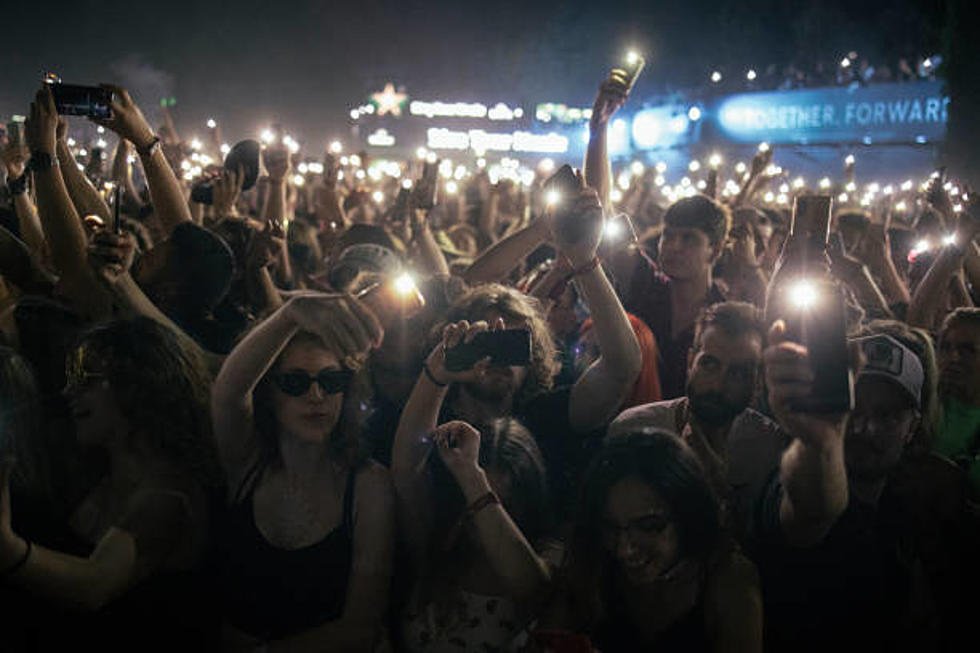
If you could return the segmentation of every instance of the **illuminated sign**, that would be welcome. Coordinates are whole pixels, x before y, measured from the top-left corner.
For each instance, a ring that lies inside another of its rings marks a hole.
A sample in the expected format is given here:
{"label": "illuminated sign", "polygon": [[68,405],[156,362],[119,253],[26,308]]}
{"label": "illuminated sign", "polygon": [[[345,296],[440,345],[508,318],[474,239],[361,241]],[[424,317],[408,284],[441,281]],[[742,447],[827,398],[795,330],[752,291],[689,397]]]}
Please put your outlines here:
{"label": "illuminated sign", "polygon": [[475,118],[479,119],[486,118],[496,121],[509,121],[523,117],[523,109],[519,107],[512,108],[504,103],[499,102],[489,109],[486,105],[479,103],[451,102],[429,102],[416,100],[411,102],[409,106],[409,113],[414,116],[419,116],[428,118],[441,117]]}
{"label": "illuminated sign", "polygon": [[382,116],[388,114],[395,116],[402,116],[402,106],[408,97],[405,93],[396,91],[392,83],[388,82],[382,91],[371,96],[373,102],[377,109],[377,115]]}
{"label": "illuminated sign", "polygon": [[536,134],[524,131],[516,131],[512,133],[498,133],[481,130],[457,131],[441,128],[429,128],[427,132],[427,148],[435,150],[465,150],[470,149],[478,153],[490,151],[509,151],[539,153],[566,153],[570,143],[567,137],[556,133]]}
{"label": "illuminated sign", "polygon": [[751,143],[759,142],[808,144],[844,142],[855,143],[921,143],[942,139],[945,133],[949,98],[943,95],[940,82],[879,84],[861,88],[835,88],[735,95],[719,101],[715,112],[717,123],[724,136],[733,141]]}
{"label": "illuminated sign", "polygon": [[369,145],[377,147],[391,147],[395,145],[396,141],[395,137],[392,135],[384,128],[379,128],[367,137],[367,141]]}
{"label": "illuminated sign", "polygon": [[569,107],[565,104],[547,103],[536,105],[535,113],[535,117],[537,121],[548,123],[553,121],[564,124],[575,124],[590,119],[592,112],[591,108],[581,108]]}
{"label": "illuminated sign", "polygon": [[639,149],[651,149],[672,147],[689,142],[691,121],[689,117],[689,111],[683,106],[678,105],[642,109],[634,115],[632,126],[632,136],[635,146]]}
{"label": "illuminated sign", "polygon": [[507,121],[522,118],[524,113],[522,107],[516,107],[512,109],[505,104],[499,102],[489,109],[486,116],[491,120],[498,121]]}
{"label": "illuminated sign", "polygon": [[409,111],[411,115],[422,116],[429,118],[438,117],[451,117],[484,118],[487,114],[487,108],[484,104],[458,102],[454,103],[417,101],[410,102]]}

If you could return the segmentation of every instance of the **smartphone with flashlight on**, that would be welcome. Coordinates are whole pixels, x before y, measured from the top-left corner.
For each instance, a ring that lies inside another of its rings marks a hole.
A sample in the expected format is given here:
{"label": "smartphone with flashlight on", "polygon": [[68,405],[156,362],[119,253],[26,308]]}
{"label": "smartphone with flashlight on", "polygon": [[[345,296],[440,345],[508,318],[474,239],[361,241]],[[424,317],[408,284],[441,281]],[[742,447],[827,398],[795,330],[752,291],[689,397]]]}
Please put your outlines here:
{"label": "smartphone with flashlight on", "polygon": [[57,113],[61,115],[81,116],[104,120],[112,117],[112,110],[111,106],[113,95],[111,91],[101,87],[88,86],[54,83],[51,88]]}
{"label": "smartphone with flashlight on", "polygon": [[529,330],[521,328],[479,332],[469,343],[462,343],[445,351],[445,369],[452,372],[464,371],[471,368],[482,359],[489,357],[491,365],[500,366],[528,366],[531,359],[531,335]]}
{"label": "smartphone with flashlight on", "polygon": [[567,210],[578,196],[582,186],[580,181],[571,166],[564,164],[558,171],[545,181],[543,186],[547,204],[555,213],[556,226],[559,231],[569,243],[578,243],[588,234],[590,225],[588,221],[578,219]]}
{"label": "smartphone with flashlight on", "polygon": [[355,298],[363,302],[375,314],[382,326],[386,329],[400,321],[409,319],[419,313],[425,307],[425,300],[414,279],[409,273],[404,273],[396,277],[379,280],[372,283],[354,294]]}
{"label": "smartphone with flashlight on", "polygon": [[809,243],[823,247],[827,244],[830,232],[832,212],[832,198],[828,195],[811,195],[809,196],[799,196],[795,199],[790,231],[791,236],[803,238]]}
{"label": "smartphone with flashlight on", "polygon": [[622,86],[625,93],[628,94],[632,89],[639,75],[642,71],[645,65],[645,59],[637,53],[630,51],[624,58],[620,65],[613,67],[610,72],[609,79],[614,82]]}

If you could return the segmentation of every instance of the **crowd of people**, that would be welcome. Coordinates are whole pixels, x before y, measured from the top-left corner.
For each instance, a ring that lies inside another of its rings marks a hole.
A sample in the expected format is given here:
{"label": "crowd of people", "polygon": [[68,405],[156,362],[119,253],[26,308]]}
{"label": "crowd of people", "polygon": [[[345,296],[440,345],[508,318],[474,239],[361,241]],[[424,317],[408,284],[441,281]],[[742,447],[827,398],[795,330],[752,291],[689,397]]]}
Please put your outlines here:
{"label": "crowd of people", "polygon": [[[852,169],[833,185],[786,184],[781,203],[762,199],[778,181],[768,146],[724,186],[707,166],[675,192],[665,193],[655,168],[614,178],[607,153],[607,125],[628,97],[608,80],[595,97],[587,155],[573,191],[556,196],[545,165],[526,183],[479,168],[429,177],[433,153],[378,170],[367,153],[344,155],[330,146],[317,166],[303,165],[282,130],[232,151],[223,167],[217,144],[184,144],[172,120],[154,130],[128,91],[113,86],[112,112],[98,124],[117,141],[110,171],[76,161],[70,121],[57,113],[50,85],[33,97],[22,139],[0,142],[6,191],[0,233],[0,561],[1,651],[55,650],[90,645],[110,650],[338,651],[654,651],[946,650],[971,640],[980,517],[980,205],[967,189],[941,174],[881,201],[846,203],[821,227],[791,204],[856,187]],[[844,402],[818,403],[828,360],[817,355],[837,334],[846,350]],[[841,332],[798,329],[805,311],[827,315],[839,299]],[[802,277],[819,283],[810,307],[787,307],[780,298]],[[260,162],[237,155],[255,145]]]}

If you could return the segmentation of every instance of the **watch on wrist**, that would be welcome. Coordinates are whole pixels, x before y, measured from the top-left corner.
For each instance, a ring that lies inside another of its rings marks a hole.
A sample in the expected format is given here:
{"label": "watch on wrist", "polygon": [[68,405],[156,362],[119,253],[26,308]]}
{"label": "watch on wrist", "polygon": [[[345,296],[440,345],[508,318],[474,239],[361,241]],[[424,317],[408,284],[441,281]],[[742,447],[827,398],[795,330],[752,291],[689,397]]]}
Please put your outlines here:
{"label": "watch on wrist", "polygon": [[32,171],[37,172],[43,172],[59,165],[59,161],[56,155],[43,151],[32,151],[30,160],[27,167]]}
{"label": "watch on wrist", "polygon": [[26,171],[18,178],[8,178],[7,185],[9,192],[14,196],[26,193],[27,189],[27,183],[28,175]]}
{"label": "watch on wrist", "polygon": [[147,157],[152,156],[155,152],[161,148],[161,139],[155,135],[146,146],[133,145],[136,151],[141,157]]}

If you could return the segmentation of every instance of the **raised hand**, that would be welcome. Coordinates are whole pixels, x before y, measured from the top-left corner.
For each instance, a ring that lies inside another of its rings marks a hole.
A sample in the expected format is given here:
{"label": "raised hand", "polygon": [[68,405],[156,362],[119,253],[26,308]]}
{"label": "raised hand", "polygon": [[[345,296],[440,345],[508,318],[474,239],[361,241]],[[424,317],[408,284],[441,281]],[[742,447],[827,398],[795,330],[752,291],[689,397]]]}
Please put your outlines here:
{"label": "raised hand", "polygon": [[127,91],[121,87],[107,84],[101,86],[113,93],[111,105],[112,118],[92,121],[114,132],[121,137],[131,142],[138,148],[146,147],[154,139],[154,133],[138,106]]}
{"label": "raised hand", "polygon": [[614,114],[625,104],[627,97],[622,85],[607,79],[600,87],[593,105],[590,121],[590,128],[594,130],[605,127]]}
{"label": "raised hand", "polygon": [[428,369],[439,382],[446,384],[454,382],[460,383],[475,382],[485,374],[490,365],[490,358],[486,357],[469,369],[456,372],[449,372],[445,366],[445,355],[446,351],[463,343],[470,343],[479,332],[505,329],[503,319],[496,319],[492,324],[485,321],[479,321],[471,323],[465,320],[446,325],[443,332],[443,340],[433,350],[427,360]]}
{"label": "raised hand", "polygon": [[212,181],[213,193],[213,202],[214,214],[219,218],[232,217],[237,214],[235,207],[240,194],[245,175],[243,167],[239,166],[237,170],[231,171],[222,169],[218,177]]}
{"label": "raised hand", "polygon": [[25,123],[25,140],[30,152],[44,152],[51,155],[56,153],[58,117],[52,93],[49,85],[44,84],[35,96],[35,101],[31,103],[30,114]]}
{"label": "raised hand", "polygon": [[575,268],[589,263],[594,257],[603,233],[604,222],[602,209],[597,192],[593,189],[583,187],[576,198],[567,200],[568,204],[564,204],[549,211],[546,215],[553,240],[561,252]]}
{"label": "raised hand", "polygon": [[769,345],[764,353],[765,374],[770,404],[777,419],[786,431],[808,445],[823,449],[839,443],[844,436],[844,415],[820,415],[798,412],[791,407],[795,401],[812,395],[814,377],[807,349],[802,345],[787,340],[785,323],[780,320],[773,325],[769,333]]}
{"label": "raised hand", "polygon": [[457,420],[440,425],[434,431],[432,437],[436,450],[446,466],[457,480],[479,468],[480,433],[469,423]]}
{"label": "raised hand", "polygon": [[384,335],[382,326],[375,315],[361,302],[348,295],[310,292],[294,296],[285,306],[286,313],[301,329],[318,335],[329,349],[344,361],[356,359],[371,349],[380,346]]}
{"label": "raised hand", "polygon": [[247,247],[246,260],[246,268],[253,271],[268,267],[274,263],[279,253],[283,251],[285,242],[285,234],[280,222],[268,221],[261,231],[253,231]]}
{"label": "raised hand", "polygon": [[286,178],[291,170],[290,153],[286,146],[279,144],[268,146],[262,153],[263,162],[269,177],[272,181],[280,182]]}
{"label": "raised hand", "polygon": [[11,180],[20,178],[24,173],[29,156],[29,149],[24,145],[20,145],[13,143],[7,143],[0,151],[0,158],[6,170],[8,179]]}
{"label": "raised hand", "polygon": [[136,243],[134,236],[126,231],[119,235],[103,229],[93,233],[88,249],[88,259],[97,279],[110,289],[115,287],[130,271],[135,257]]}

